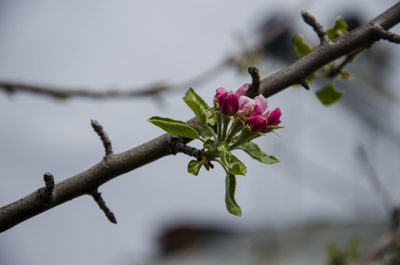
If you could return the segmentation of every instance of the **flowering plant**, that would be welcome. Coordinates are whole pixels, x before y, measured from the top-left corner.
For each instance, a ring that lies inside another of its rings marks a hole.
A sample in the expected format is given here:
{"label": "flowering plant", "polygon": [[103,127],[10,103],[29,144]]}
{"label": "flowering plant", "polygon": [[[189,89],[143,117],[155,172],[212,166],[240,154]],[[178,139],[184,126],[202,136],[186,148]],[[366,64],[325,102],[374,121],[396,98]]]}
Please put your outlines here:
{"label": "flowering plant", "polygon": [[196,176],[203,165],[206,170],[214,167],[212,161],[219,163],[224,169],[226,173],[226,192],[225,199],[227,210],[234,215],[241,216],[241,210],[236,202],[234,197],[236,186],[236,175],[245,175],[247,171],[246,166],[237,157],[232,154],[232,151],[238,149],[242,150],[248,154],[254,159],[266,164],[273,164],[280,161],[273,156],[265,154],[252,140],[282,127],[278,126],[280,124],[281,110],[277,108],[271,112],[267,111],[267,102],[262,94],[252,99],[244,95],[250,86],[246,83],[235,92],[227,91],[222,87],[218,88],[214,97],[214,107],[209,107],[205,101],[191,88],[187,90],[183,99],[194,113],[200,122],[199,124],[191,126],[182,121],[156,116],[149,119],[150,122],[170,133],[185,137],[201,140],[203,142],[202,159],[196,160],[191,160],[188,165],[188,172]]}

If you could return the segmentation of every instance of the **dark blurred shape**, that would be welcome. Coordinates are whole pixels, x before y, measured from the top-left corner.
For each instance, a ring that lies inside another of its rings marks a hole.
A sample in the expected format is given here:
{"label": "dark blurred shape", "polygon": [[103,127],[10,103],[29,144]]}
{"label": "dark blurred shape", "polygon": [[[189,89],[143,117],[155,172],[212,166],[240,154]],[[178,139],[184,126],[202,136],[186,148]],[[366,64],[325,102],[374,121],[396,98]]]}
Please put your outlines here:
{"label": "dark blurred shape", "polygon": [[198,251],[204,247],[208,244],[217,240],[225,237],[231,234],[228,230],[216,227],[217,226],[205,226],[190,224],[183,224],[179,225],[175,225],[165,229],[159,238],[160,256],[165,257],[182,253],[195,250]]}
{"label": "dark blurred shape", "polygon": [[[261,49],[265,56],[271,56],[275,59],[291,62],[295,61],[297,57],[294,52],[292,46],[292,39],[295,34],[293,31],[292,23],[288,17],[283,14],[275,14],[266,18],[257,29],[257,33],[261,35]],[[268,36],[275,34],[272,38]]]}
{"label": "dark blurred shape", "polygon": [[342,16],[348,26],[348,31],[350,31],[360,26],[365,23],[365,21],[362,16],[358,11],[352,10],[354,11],[347,11]]}
{"label": "dark blurred shape", "polygon": [[400,207],[396,207],[392,210],[391,223],[392,221],[391,226],[392,230],[396,230],[400,225]]}

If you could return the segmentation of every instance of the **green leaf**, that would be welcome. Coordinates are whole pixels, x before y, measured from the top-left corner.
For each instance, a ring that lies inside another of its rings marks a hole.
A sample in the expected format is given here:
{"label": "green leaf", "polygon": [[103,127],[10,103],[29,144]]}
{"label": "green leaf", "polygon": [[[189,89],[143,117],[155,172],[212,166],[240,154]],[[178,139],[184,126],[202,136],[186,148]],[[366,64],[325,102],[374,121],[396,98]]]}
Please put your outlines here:
{"label": "green leaf", "polygon": [[334,27],[330,28],[327,28],[326,32],[329,39],[332,40],[342,36],[346,34],[347,32],[347,24],[342,17],[339,17],[335,22],[335,23]]}
{"label": "green leaf", "polygon": [[274,164],[279,162],[279,160],[273,156],[265,154],[259,147],[256,143],[252,142],[249,142],[244,144],[239,148],[241,149],[247,153],[254,159],[266,164]]}
{"label": "green leaf", "polygon": [[293,47],[295,52],[298,56],[302,57],[313,51],[313,48],[306,42],[305,42],[303,38],[300,34],[296,34],[293,40]]}
{"label": "green leaf", "polygon": [[212,137],[212,134],[208,128],[205,127],[207,126],[200,124],[195,124],[197,125],[192,125],[192,129],[193,127],[199,134],[201,136],[206,139],[208,139]]}
{"label": "green leaf", "polygon": [[331,83],[320,90],[316,92],[316,95],[323,105],[327,105],[327,106],[332,104],[339,100],[342,96],[343,94],[344,93],[340,91],[335,89],[335,88]]}
{"label": "green leaf", "polygon": [[192,174],[197,176],[201,167],[204,163],[206,160],[206,158],[202,158],[204,159],[200,161],[192,160],[188,163],[188,173]]}
{"label": "green leaf", "polygon": [[226,182],[225,180],[226,187],[225,202],[227,210],[232,214],[238,216],[242,216],[241,208],[239,206],[235,200],[235,196],[236,182],[235,176],[229,173],[226,177]]}
{"label": "green leaf", "polygon": [[199,133],[194,129],[185,123],[185,122],[168,118],[156,116],[154,116],[149,119],[150,122],[164,130],[169,133],[171,133],[177,135],[194,139],[199,139]]}
{"label": "green leaf", "polygon": [[209,139],[205,141],[203,145],[204,148],[210,150],[215,150],[216,148],[215,140],[214,142],[212,139]]}
{"label": "green leaf", "polygon": [[189,106],[196,116],[201,122],[206,123],[207,117],[203,112],[209,109],[209,107],[205,101],[191,88],[189,88],[186,92],[184,97],[183,98],[184,102]]}
{"label": "green leaf", "polygon": [[216,116],[211,110],[207,109],[208,110],[203,111],[203,115],[205,116],[206,123],[212,126],[214,126],[216,123]]}
{"label": "green leaf", "polygon": [[248,172],[246,167],[238,158],[231,154],[229,150],[228,145],[226,142],[222,142],[222,143],[218,145],[217,149],[220,153],[220,155],[221,163],[228,169],[229,173],[236,175],[244,175]]}

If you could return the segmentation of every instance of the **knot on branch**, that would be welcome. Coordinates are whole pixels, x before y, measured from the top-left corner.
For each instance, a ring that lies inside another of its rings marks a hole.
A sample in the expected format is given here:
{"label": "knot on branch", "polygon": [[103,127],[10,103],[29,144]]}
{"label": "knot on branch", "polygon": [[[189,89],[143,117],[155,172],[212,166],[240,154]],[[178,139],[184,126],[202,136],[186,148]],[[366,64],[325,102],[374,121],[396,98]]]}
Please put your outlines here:
{"label": "knot on branch", "polygon": [[302,10],[301,13],[303,19],[305,23],[306,23],[313,28],[313,29],[317,34],[320,40],[320,44],[322,45],[328,42],[328,38],[327,37],[326,32],[323,26],[317,21],[315,17],[306,11]]}
{"label": "knot on branch", "polygon": [[39,192],[40,196],[43,201],[47,203],[51,201],[53,197],[54,185],[54,177],[51,173],[47,172],[43,175],[43,178],[45,183],[45,187],[40,189]]}
{"label": "knot on branch", "polygon": [[179,152],[183,153],[189,156],[195,157],[198,161],[201,161],[202,160],[204,155],[202,150],[189,146],[182,142],[181,139],[175,136],[171,136],[169,143],[169,146],[171,154],[175,155],[176,154]]}
{"label": "knot on branch", "polygon": [[91,124],[95,132],[97,133],[101,140],[103,144],[105,150],[105,154],[104,159],[106,160],[109,156],[113,154],[113,152],[111,142],[103,128],[100,123],[95,120],[91,119]]}
{"label": "knot on branch", "polygon": [[114,214],[107,206],[104,200],[101,195],[101,193],[97,190],[90,194],[93,198],[99,207],[104,213],[108,220],[112,223],[117,224],[117,221]]}

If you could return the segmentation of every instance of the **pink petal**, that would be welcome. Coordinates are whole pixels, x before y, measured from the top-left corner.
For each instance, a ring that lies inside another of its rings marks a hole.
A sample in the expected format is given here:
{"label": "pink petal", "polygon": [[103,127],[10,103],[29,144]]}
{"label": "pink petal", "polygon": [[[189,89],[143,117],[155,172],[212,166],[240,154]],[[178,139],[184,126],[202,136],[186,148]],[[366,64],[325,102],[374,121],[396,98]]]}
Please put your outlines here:
{"label": "pink petal", "polygon": [[252,99],[246,96],[241,96],[239,99],[239,110],[243,110],[245,112],[242,114],[246,115],[250,114],[255,106],[255,101]]}
{"label": "pink petal", "polygon": [[249,87],[249,83],[246,83],[240,87],[236,92],[239,96],[243,96],[247,91]]}
{"label": "pink petal", "polygon": [[249,125],[253,132],[254,131],[259,131],[261,132],[266,130],[268,126],[268,119],[261,115],[255,115],[257,116],[252,116],[247,118],[246,120],[246,124]]}
{"label": "pink petal", "polygon": [[216,93],[215,98],[219,98],[218,99],[224,94],[227,92],[223,87],[220,87],[216,89]]}
{"label": "pink petal", "polygon": [[251,116],[261,115],[266,111],[267,107],[267,102],[263,95],[258,95],[258,96],[254,98],[255,104],[255,106],[253,112],[252,111]]}
{"label": "pink petal", "polygon": [[280,108],[278,107],[273,111],[269,113],[268,118],[268,125],[272,125],[275,126],[281,123],[280,118],[282,113],[281,112]]}

